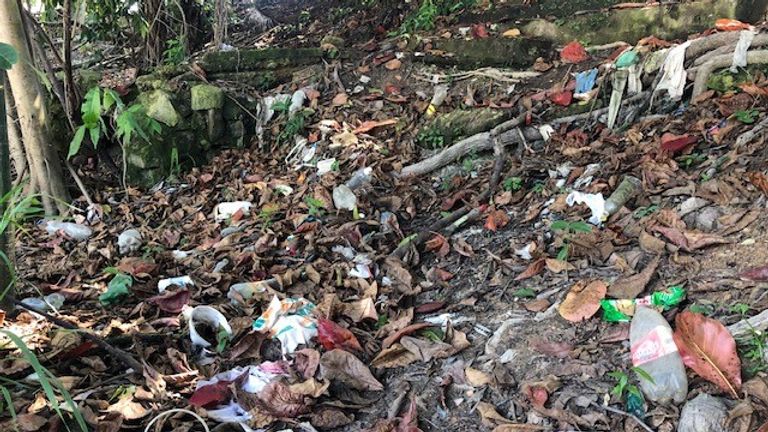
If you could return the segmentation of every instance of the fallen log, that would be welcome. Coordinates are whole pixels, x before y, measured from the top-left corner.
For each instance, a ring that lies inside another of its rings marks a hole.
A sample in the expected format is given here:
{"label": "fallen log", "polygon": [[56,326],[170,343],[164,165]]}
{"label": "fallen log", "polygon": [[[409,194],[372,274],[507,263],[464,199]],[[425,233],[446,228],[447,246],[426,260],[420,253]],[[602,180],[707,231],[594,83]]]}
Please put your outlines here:
{"label": "fallen log", "polygon": [[[476,134],[464,139],[432,156],[402,169],[399,176],[405,178],[423,175],[440,168],[472,152],[486,151],[493,148],[493,137],[497,136],[503,146],[523,143],[523,136],[526,141],[538,141],[543,138],[538,128],[532,127],[521,128],[522,134],[516,130],[524,122],[524,116],[520,116],[500,124],[490,131]],[[596,118],[609,112],[607,107],[589,112],[560,118],[549,121],[548,124],[553,125],[576,122]],[[622,105],[647,100],[650,96],[650,92],[644,92],[625,99]]]}

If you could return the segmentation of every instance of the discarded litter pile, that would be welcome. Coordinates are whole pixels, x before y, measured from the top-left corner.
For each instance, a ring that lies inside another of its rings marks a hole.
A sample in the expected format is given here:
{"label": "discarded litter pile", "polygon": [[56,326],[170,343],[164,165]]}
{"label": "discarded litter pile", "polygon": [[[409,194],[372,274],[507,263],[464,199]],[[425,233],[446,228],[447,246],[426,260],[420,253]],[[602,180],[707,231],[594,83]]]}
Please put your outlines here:
{"label": "discarded litter pile", "polygon": [[[112,203],[99,221],[51,222],[29,229],[48,232],[44,239],[21,237],[22,277],[39,285],[44,294],[20,302],[29,310],[54,313],[94,333],[142,365],[126,386],[92,388],[85,378],[66,388],[94,426],[145,424],[166,408],[191,408],[211,423],[237,422],[245,431],[279,427],[384,431],[488,430],[750,430],[768,421],[768,382],[764,380],[767,317],[750,314],[767,308],[765,255],[754,252],[768,243],[764,221],[768,181],[762,131],[768,124],[768,80],[763,70],[768,35],[741,23],[719,22],[712,31],[677,45],[651,36],[637,43],[587,48],[571,42],[555,60],[540,59],[533,68],[558,82],[546,91],[524,81],[504,96],[489,94],[484,107],[506,105],[507,120],[425,156],[403,142],[419,140],[412,124],[428,124],[481,97],[442,82],[425,92],[389,75],[411,67],[388,48],[352,72],[382,68],[386,74],[359,92],[303,87],[271,99],[316,122],[279,149],[225,152],[178,183],[160,185],[145,195],[132,190],[119,202],[106,191],[99,202]],[[121,375],[129,366],[76,333],[50,330],[58,344],[51,357],[66,363],[81,376]],[[32,347],[46,347],[45,320],[31,311],[15,323]],[[27,376],[30,363],[11,362],[3,374]],[[179,429],[193,421],[180,415],[164,421]],[[264,112],[264,137],[272,132],[274,113]],[[106,317],[74,314],[91,310],[109,311]]]}

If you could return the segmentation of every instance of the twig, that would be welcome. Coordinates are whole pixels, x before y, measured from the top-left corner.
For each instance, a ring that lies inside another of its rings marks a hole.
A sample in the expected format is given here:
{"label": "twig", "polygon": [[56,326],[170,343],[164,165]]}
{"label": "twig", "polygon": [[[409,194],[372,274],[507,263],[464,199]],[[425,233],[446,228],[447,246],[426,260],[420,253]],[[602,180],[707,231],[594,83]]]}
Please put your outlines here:
{"label": "twig", "polygon": [[88,203],[90,207],[96,207],[88,192],[84,184],[72,165],[68,159],[66,159],[65,164],[70,173],[78,187]]}
{"label": "twig", "polygon": [[197,421],[201,423],[205,431],[206,432],[210,432],[208,425],[202,417],[196,413],[185,409],[170,409],[159,414],[152,419],[147,425],[144,432],[149,432],[154,423],[163,418],[175,413],[183,413],[188,414],[194,417]]}
{"label": "twig", "polygon": [[649,432],[655,432],[648,425],[644,423],[641,419],[634,415],[625,411],[608,406],[601,405],[594,402],[590,402],[594,406],[613,413],[623,415],[632,418],[638,425],[644,429]]}
{"label": "twig", "polygon": [[736,141],[735,146],[740,147],[750,142],[754,139],[764,130],[768,127],[768,116],[762,120],[751,129],[739,135]]}
{"label": "twig", "polygon": [[136,373],[142,374],[144,369],[141,363],[134,359],[131,355],[124,351],[114,347],[98,336],[88,331],[61,319],[53,316],[45,312],[36,310],[27,306],[20,302],[13,300],[16,306],[39,315],[45,318],[49,321],[58,326],[66,329],[78,331],[83,337],[95,343],[120,361],[126,366],[132,369]]}

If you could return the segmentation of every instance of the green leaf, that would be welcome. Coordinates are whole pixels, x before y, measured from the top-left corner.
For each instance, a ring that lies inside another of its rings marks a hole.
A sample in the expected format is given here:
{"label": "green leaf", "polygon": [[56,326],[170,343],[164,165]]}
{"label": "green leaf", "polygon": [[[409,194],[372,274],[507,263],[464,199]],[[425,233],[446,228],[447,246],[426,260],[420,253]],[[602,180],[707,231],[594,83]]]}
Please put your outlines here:
{"label": "green leaf", "polygon": [[569,256],[569,246],[566,244],[561,248],[556,257],[557,260],[562,261],[567,261]]}
{"label": "green leaf", "polygon": [[5,70],[9,70],[18,60],[18,54],[14,47],[8,44],[0,42],[0,69]]}
{"label": "green leaf", "polygon": [[554,231],[568,231],[571,225],[568,221],[560,220],[554,222],[550,224],[550,229]]}
{"label": "green leaf", "polygon": [[[14,430],[17,432],[19,431],[17,419],[17,415],[14,404],[13,405],[13,400],[9,392],[5,386],[0,386],[0,393],[2,393],[3,399],[8,407],[11,417],[13,421]],[[0,407],[0,413],[3,411]]]}
{"label": "green leaf", "polygon": [[570,227],[572,231],[577,232],[588,233],[592,232],[592,226],[585,222],[581,221],[575,221],[570,224]]}
{"label": "green leaf", "polygon": [[104,105],[104,110],[108,111],[114,104],[118,110],[124,110],[125,106],[120,97],[118,93],[111,89],[104,89],[103,100],[102,104]]}
{"label": "green leaf", "polygon": [[69,146],[69,150],[67,158],[70,158],[78,153],[80,149],[85,135],[86,127],[82,124],[76,131],[74,136]]}
{"label": "green leaf", "polygon": [[655,384],[655,382],[652,376],[647,372],[641,368],[639,367],[633,367],[632,369],[640,378],[648,381],[653,384]]}
{"label": "green leaf", "polygon": [[95,126],[91,128],[88,128],[91,141],[94,147],[95,148],[96,148],[100,139],[101,133],[101,124],[97,122]]}
{"label": "green leaf", "polygon": [[129,289],[133,283],[133,279],[130,275],[122,273],[117,273],[109,283],[107,291],[99,296],[99,300],[103,307],[110,306],[115,304],[120,301],[120,298],[130,293]]}
{"label": "green leaf", "polygon": [[230,340],[230,335],[224,327],[220,327],[217,333],[217,342],[216,353],[222,353],[227,346]]}
{"label": "green leaf", "polygon": [[101,107],[101,89],[98,87],[92,87],[86,94],[81,109],[82,118],[85,125],[89,128],[94,127],[100,120],[102,114]]}
{"label": "green leaf", "polygon": [[753,108],[748,110],[742,110],[734,112],[734,117],[741,122],[745,124],[751,124],[755,122],[759,112]]}
{"label": "green leaf", "polygon": [[536,293],[535,291],[530,288],[520,288],[513,292],[513,296],[521,298],[530,298],[535,297]]}

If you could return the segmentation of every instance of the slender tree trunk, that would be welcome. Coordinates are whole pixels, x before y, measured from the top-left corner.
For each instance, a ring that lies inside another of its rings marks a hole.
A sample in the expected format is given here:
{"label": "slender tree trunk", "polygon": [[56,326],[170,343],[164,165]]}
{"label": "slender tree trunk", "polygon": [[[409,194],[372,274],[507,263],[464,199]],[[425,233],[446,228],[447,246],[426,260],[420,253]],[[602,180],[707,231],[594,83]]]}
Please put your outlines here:
{"label": "slender tree trunk", "polygon": [[8,78],[14,97],[22,138],[30,167],[30,173],[37,183],[45,211],[49,214],[63,213],[67,208],[69,197],[63,181],[63,173],[57,149],[54,147],[46,124],[48,120],[45,104],[45,97],[42,92],[32,64],[19,8],[16,1],[2,0],[0,4],[0,41],[8,43],[18,49],[19,61],[8,72]]}
{"label": "slender tree trunk", "polygon": [[215,5],[215,12],[213,41],[214,49],[219,51],[227,36],[229,4],[229,0],[216,0]]}
{"label": "slender tree trunk", "polygon": [[75,108],[78,104],[78,99],[73,76],[72,67],[72,56],[71,47],[72,31],[71,20],[72,0],[65,0],[63,11],[63,36],[64,82],[65,96],[64,107],[69,119],[74,118]]}
{"label": "slender tree trunk", "polygon": [[[8,145],[11,158],[13,162],[17,178],[14,183],[19,185],[28,174],[28,162],[24,150],[19,130],[18,120],[15,111],[12,94],[7,83],[4,83],[4,101],[6,113],[6,122]],[[36,190],[36,184],[32,185],[30,181],[29,190]]]}
{"label": "slender tree trunk", "polygon": [[146,0],[142,2],[143,13],[144,17],[149,23],[145,46],[145,59],[149,65],[157,65],[162,64],[164,48],[164,39],[165,31],[161,22],[164,9],[162,0]]}
{"label": "slender tree trunk", "polygon": [[[0,310],[10,314],[13,310],[14,289],[12,268],[9,264],[13,253],[11,249],[11,233],[9,232],[12,228],[9,224],[5,231],[0,232]],[[11,189],[9,150],[6,129],[5,96],[0,97],[0,198],[7,196]],[[5,87],[8,81],[4,79],[5,73],[0,70],[0,83],[3,85],[0,88],[0,93],[4,93]],[[4,200],[0,200],[0,217],[4,214],[8,203]]]}

